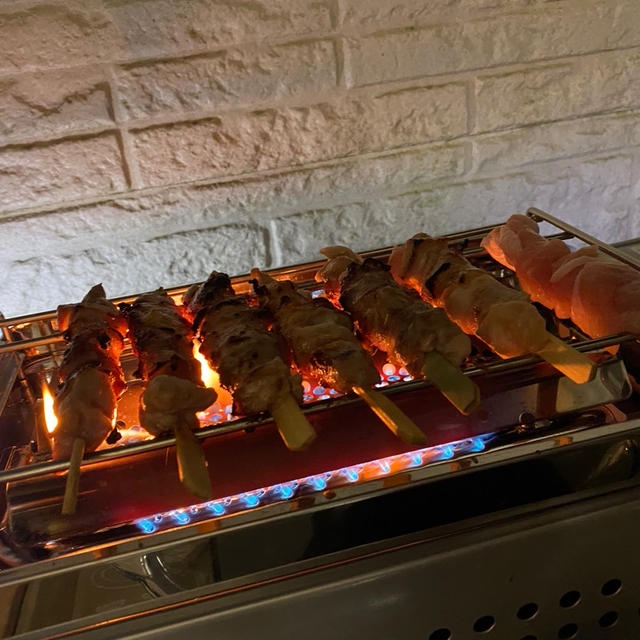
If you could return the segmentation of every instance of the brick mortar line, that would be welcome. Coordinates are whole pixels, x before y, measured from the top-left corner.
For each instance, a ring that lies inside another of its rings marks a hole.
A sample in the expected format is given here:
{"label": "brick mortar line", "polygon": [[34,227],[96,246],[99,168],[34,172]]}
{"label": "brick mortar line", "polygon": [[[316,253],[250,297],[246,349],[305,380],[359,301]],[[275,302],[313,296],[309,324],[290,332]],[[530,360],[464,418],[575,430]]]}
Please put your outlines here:
{"label": "brick mortar line", "polygon": [[61,143],[67,140],[88,139],[101,136],[106,133],[118,133],[118,126],[113,122],[102,125],[84,127],[41,135],[37,137],[10,137],[3,139],[0,136],[0,153],[6,149],[28,147],[34,147],[47,146],[52,144]]}
{"label": "brick mortar line", "polygon": [[[352,157],[335,159],[297,167],[286,167],[257,173],[226,176],[222,179],[193,181],[129,191],[106,194],[102,196],[60,202],[38,207],[9,210],[0,213],[0,225],[37,217],[62,210],[105,204],[118,200],[151,197],[173,189],[194,189],[212,187],[236,182],[240,183],[272,178],[309,170],[328,168],[349,162],[355,163],[357,160],[378,159],[403,153],[419,152],[422,147],[438,146],[443,143],[428,143],[418,146],[398,148],[378,153],[371,153]],[[510,168],[476,172],[466,172],[460,176],[443,177],[432,182],[425,182],[423,188],[406,191],[402,185],[385,190],[384,197],[392,197],[409,193],[416,193],[486,180],[503,178],[528,172],[532,168],[547,165],[560,164],[568,167],[572,161],[578,158],[584,161],[588,161],[640,153],[640,144],[623,146],[600,151],[591,151],[526,163]],[[451,142],[468,143],[473,136],[466,136]],[[356,203],[361,200],[345,200],[340,205]]]}
{"label": "brick mortar line", "polygon": [[[219,224],[212,223],[207,229],[213,229],[234,222],[241,224],[254,224],[267,233],[268,237],[265,241],[265,246],[273,264],[282,264],[282,253],[280,243],[277,238],[276,225],[278,221],[319,209],[313,207],[291,212],[265,220],[255,215],[247,215],[239,218],[222,219]],[[421,187],[401,187],[378,195],[375,199],[373,193],[361,199],[348,198],[331,204],[327,209],[348,206],[354,204],[365,204],[378,201],[382,198],[386,200],[425,193],[430,191],[448,189],[480,182],[492,178],[483,176],[470,180],[458,179],[441,181]],[[67,239],[48,244],[43,253],[32,254],[28,258],[17,260],[13,258],[5,263],[26,262],[51,255],[52,246],[56,255],[73,255],[78,252],[103,246],[102,232],[92,232],[78,237],[71,242]],[[201,231],[202,227],[196,227],[182,224],[173,226],[167,225],[155,230],[155,234],[148,234],[145,229],[137,229],[126,237],[124,244],[132,244],[151,241],[156,238]],[[586,160],[590,161],[611,159],[621,156],[610,153],[599,153],[588,156]],[[496,179],[514,178],[526,172],[514,169],[492,177]],[[562,169],[571,166],[570,159],[566,158],[553,161]],[[634,158],[640,151],[640,145],[629,148],[629,152],[625,157]],[[68,254],[57,254],[57,247],[68,249]],[[86,240],[96,237],[96,242],[87,244]],[[630,196],[634,185],[630,182],[629,187]]]}
{"label": "brick mortar line", "polygon": [[318,42],[319,41],[330,40],[339,34],[335,28],[327,31],[312,32],[279,38],[260,40],[246,40],[233,44],[196,48],[146,56],[126,57],[116,57],[111,60],[97,59],[91,62],[85,61],[81,63],[68,65],[28,66],[13,70],[0,70],[0,79],[34,73],[73,70],[84,67],[99,67],[106,64],[110,64],[116,67],[141,66],[162,63],[177,62],[196,57],[204,57],[208,55],[214,55],[232,49],[260,50],[272,47]]}
{"label": "brick mortar line", "polygon": [[406,90],[443,87],[451,84],[464,86],[466,80],[460,77],[452,81],[438,82],[433,82],[417,85],[413,82],[402,81],[382,84],[373,91],[370,87],[358,87],[353,89],[337,86],[332,88],[330,92],[326,90],[319,92],[315,91],[300,95],[287,97],[277,102],[271,101],[261,101],[245,105],[237,105],[215,110],[207,109],[201,109],[185,112],[173,112],[165,114],[127,120],[121,122],[119,126],[124,127],[132,131],[141,131],[147,129],[194,123],[210,119],[223,118],[236,119],[258,112],[289,109],[305,109],[329,102],[348,102],[352,100],[364,100],[375,98],[377,93],[383,95]]}
{"label": "brick mortar line", "polygon": [[[440,139],[359,154],[354,156],[342,156],[299,165],[291,165],[255,172],[250,172],[225,176],[173,183],[168,185],[148,187],[107,194],[100,196],[58,202],[47,205],[10,210],[5,211],[10,216],[15,211],[18,217],[54,211],[58,209],[104,203],[117,199],[133,197],[142,197],[159,193],[167,189],[193,188],[211,186],[239,182],[247,182],[299,172],[332,167],[364,160],[373,160],[395,155],[416,153],[433,147],[461,143],[474,147],[477,140],[510,131],[524,130],[542,126],[609,116],[617,114],[640,115],[640,109],[615,110],[554,120],[549,120],[496,131],[467,134],[445,139]],[[563,159],[570,156],[566,156],[526,164],[541,164]],[[574,154],[570,157],[581,157],[585,154]],[[464,174],[469,176],[475,168],[471,166],[471,171]],[[623,149],[626,147],[617,147],[610,150]]]}
{"label": "brick mortar line", "polygon": [[271,258],[271,265],[281,265],[283,261],[283,256],[281,243],[278,238],[276,223],[276,219],[272,217],[268,222],[265,228],[267,230],[269,251]]}
{"label": "brick mortar line", "polygon": [[[387,82],[414,82],[418,80],[428,80],[436,78],[441,82],[440,78],[471,76],[476,79],[485,72],[490,72],[489,75],[496,75],[500,72],[511,73],[530,70],[572,62],[577,59],[592,58],[603,54],[615,52],[626,52],[640,49],[640,44],[622,47],[603,48],[582,53],[570,54],[554,57],[535,58],[522,62],[508,62],[480,67],[476,67],[447,73],[427,74],[395,79]],[[374,87],[386,83],[382,81],[354,85],[354,89],[362,89]]]}
{"label": "brick mortar line", "polygon": [[337,88],[344,90],[349,88],[350,84],[350,76],[349,72],[350,66],[350,62],[347,58],[345,42],[342,36],[337,36],[334,40],[334,51],[336,71]]}
{"label": "brick mortar line", "polygon": [[[505,17],[522,17],[523,21],[533,15],[550,15],[554,17],[563,13],[563,9],[569,5],[569,0],[565,0],[564,4],[556,1],[556,6],[543,0],[531,6],[505,7],[497,10],[493,8],[484,9],[456,9],[450,10],[449,14],[445,14],[445,18],[438,21],[420,22],[408,22],[392,27],[385,27],[382,22],[368,26],[364,25],[360,28],[343,22],[342,31],[350,36],[362,36],[366,37],[378,35],[425,30],[432,28],[452,26],[458,26],[464,24],[489,21]],[[601,0],[582,0],[582,3],[574,2],[575,12],[583,14],[590,8],[596,7],[601,4]]]}
{"label": "brick mortar line", "polygon": [[[0,142],[0,153],[7,150],[45,146],[81,139],[89,139],[109,133],[117,134],[121,131],[142,131],[146,129],[194,124],[220,116],[207,112],[193,112],[190,119],[150,120],[125,121],[108,125],[47,136],[29,139],[23,138]],[[367,157],[372,154],[378,154],[427,145],[447,143],[467,137],[471,139],[482,136],[497,135],[507,132],[553,124],[621,114],[640,114],[640,100],[637,105],[631,106],[615,107],[606,110],[592,111],[559,118],[526,123],[516,123],[498,128],[482,130],[473,130],[458,136],[439,138],[413,144],[402,145],[389,149],[366,152],[355,156],[339,156],[333,159],[321,160],[303,165],[289,165],[293,168],[304,167],[313,167],[318,164],[329,163],[355,157]],[[236,117],[276,107],[264,107],[247,110],[232,110],[216,114]],[[317,101],[307,101],[284,106],[288,108],[301,108],[312,107],[321,103]],[[338,91],[334,94],[335,98],[353,95],[351,91]],[[232,178],[248,175],[263,175],[259,172],[250,172],[246,174],[234,174]],[[461,82],[425,86],[434,87],[455,84],[467,86]],[[396,87],[396,90],[412,89],[413,85]],[[174,183],[178,185],[191,183]]]}
{"label": "brick mortar line", "polygon": [[[635,148],[635,152],[632,152],[632,160],[630,164],[630,184],[632,185],[629,192],[627,206],[627,215],[632,214],[634,210],[638,210],[638,205],[637,201],[640,194],[640,146]],[[640,238],[640,222],[638,225],[638,235]]]}
{"label": "brick mortar line", "polygon": [[[302,165],[293,165],[255,172],[225,176],[213,179],[209,178],[160,186],[144,187],[140,189],[107,194],[100,196],[63,201],[42,206],[28,207],[0,212],[0,219],[4,222],[24,217],[56,212],[56,210],[103,204],[111,201],[136,197],[144,197],[156,195],[170,189],[195,189],[232,183],[244,183],[312,170],[335,167],[346,164],[353,164],[363,160],[374,160],[406,153],[418,153],[422,150],[427,150],[431,147],[444,146],[457,140],[449,141],[432,141],[420,143],[409,147],[399,147],[364,153],[352,156],[346,156],[328,159]],[[3,215],[9,216],[3,219]],[[13,211],[16,215],[12,216]]]}
{"label": "brick mortar line", "polygon": [[474,132],[476,125],[477,106],[475,86],[475,79],[471,78],[467,81],[465,88],[466,90],[466,104],[467,126],[467,134],[470,135]]}
{"label": "brick mortar line", "polygon": [[[54,133],[33,138],[24,138],[16,137],[9,140],[0,142],[0,151],[6,148],[54,142],[72,138],[95,135],[120,129],[134,130],[191,123],[217,117],[240,116],[263,110],[285,108],[306,108],[332,100],[342,100],[371,98],[374,92],[402,91],[404,89],[421,88],[415,84],[420,81],[422,87],[434,87],[471,81],[475,82],[479,79],[475,71],[466,70],[458,72],[425,76],[421,76],[378,83],[372,83],[349,88],[338,86],[330,94],[313,92],[303,95],[286,97],[278,102],[270,101],[260,101],[245,105],[230,106],[226,109],[217,110],[203,109],[186,112],[171,112],[161,115],[124,120],[118,124],[84,128],[69,132]],[[545,67],[552,63],[560,64],[579,58],[594,57],[603,53],[618,51],[640,50],[640,44],[627,48],[602,50],[585,54],[579,54],[550,59],[545,62],[507,64],[493,67],[480,68],[476,72],[490,69],[494,72],[501,70],[506,72],[529,71]],[[516,123],[513,127],[523,126]],[[586,115],[601,112],[590,112]]]}
{"label": "brick mortar line", "polygon": [[[28,73],[73,69],[89,65],[113,64],[117,66],[125,66],[139,64],[150,64],[156,62],[164,62],[209,54],[213,54],[233,48],[249,48],[253,46],[259,48],[326,39],[330,39],[342,33],[354,36],[379,34],[414,27],[419,30],[431,27],[460,24],[459,18],[468,18],[462,21],[466,22],[508,15],[517,15],[539,11],[542,7],[536,5],[531,9],[505,9],[486,15],[491,10],[479,11],[469,19],[469,11],[459,11],[456,16],[444,21],[415,25],[411,24],[390,29],[353,29],[344,23],[344,8],[341,0],[334,0],[329,6],[332,29],[291,34],[283,38],[275,36],[257,40],[243,40],[206,47],[179,50],[171,53],[142,56],[116,58],[112,60],[97,60],[92,63],[73,65],[30,66],[16,70],[8,71],[0,70],[0,78]],[[19,9],[21,4],[30,8],[34,7],[32,0],[26,0],[22,3],[16,3]],[[0,17],[5,14],[10,15],[14,11],[0,12]],[[104,15],[108,18],[112,17],[109,11],[104,11]],[[43,7],[48,3],[42,2]]]}
{"label": "brick mortar line", "polygon": [[[232,118],[241,117],[252,113],[275,109],[279,106],[269,105],[263,105],[259,107],[248,109],[236,109],[228,111],[219,111],[215,113],[205,112],[193,112],[191,118],[177,120],[173,119],[167,120],[158,118],[153,120],[149,119],[143,122],[139,120],[124,122],[120,126],[135,132],[151,129],[194,124],[207,120],[227,117]],[[604,110],[591,111],[555,119],[538,121],[531,123],[516,123],[499,128],[474,131],[460,135],[481,135],[537,126],[550,123],[618,113],[634,112],[640,108],[640,99],[636,105],[627,105]],[[349,90],[345,92],[338,92],[323,101],[308,100],[290,104],[281,104],[282,108],[293,109],[301,109],[313,107],[335,98],[348,98],[353,95]],[[455,84],[467,89],[467,83],[460,81],[433,85],[397,87],[391,92],[424,88],[433,88]],[[429,142],[446,141],[461,137],[455,136],[453,137],[438,138]]]}
{"label": "brick mortar line", "polygon": [[[330,31],[319,32],[298,37],[271,41],[244,41],[235,45],[231,45],[213,48],[196,49],[169,54],[132,58],[117,58],[113,60],[98,60],[71,65],[31,66],[9,71],[0,71],[0,79],[15,77],[41,72],[66,71],[71,71],[84,68],[98,68],[103,65],[108,64],[117,67],[136,65],[144,66],[148,64],[178,62],[190,58],[211,55],[233,48],[249,47],[253,45],[255,49],[261,49],[267,46],[280,46],[290,44],[332,40],[340,36],[347,37],[361,37],[362,33],[351,33],[348,29],[344,30],[334,29]],[[500,68],[515,68],[566,60],[597,55],[603,53],[618,51],[622,52],[640,48],[640,43],[621,47],[609,47],[553,57],[533,58],[524,62],[507,62],[481,67],[477,67],[451,72],[422,75],[394,80],[387,82],[396,82],[413,80],[423,78],[444,78],[486,70],[492,70]],[[375,82],[357,85],[358,89],[387,83],[386,82]]]}
{"label": "brick mortar line", "polygon": [[344,14],[341,0],[333,0],[330,4],[330,10],[332,27],[334,31],[340,31],[342,27],[343,23],[343,18]]}
{"label": "brick mortar line", "polygon": [[141,188],[143,183],[134,147],[133,140],[128,128],[120,126],[123,120],[124,109],[121,98],[114,67],[113,65],[108,65],[105,69],[105,73],[109,87],[109,95],[114,119],[117,127],[120,144],[123,167],[130,189],[137,189]]}

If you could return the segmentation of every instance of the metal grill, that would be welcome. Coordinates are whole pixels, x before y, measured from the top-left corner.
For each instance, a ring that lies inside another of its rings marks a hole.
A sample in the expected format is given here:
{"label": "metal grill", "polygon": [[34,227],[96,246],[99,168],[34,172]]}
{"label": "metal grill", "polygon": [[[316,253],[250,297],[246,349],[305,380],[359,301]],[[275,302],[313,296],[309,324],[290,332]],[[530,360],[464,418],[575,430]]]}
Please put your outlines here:
{"label": "metal grill", "polygon": [[[629,383],[623,351],[638,347],[633,336],[620,335],[591,340],[576,327],[545,312],[549,328],[579,350],[592,354],[600,362],[596,380],[578,387],[532,356],[502,361],[479,346],[464,370],[477,381],[485,398],[480,413],[460,417],[425,380],[387,380],[382,388],[428,432],[428,446],[420,450],[403,445],[366,419],[358,400],[346,395],[315,400],[304,407],[319,433],[317,444],[304,454],[291,454],[283,448],[269,419],[261,416],[208,425],[198,432],[210,461],[220,472],[213,501],[195,505],[177,485],[169,451],[176,442],[170,437],[98,450],[83,460],[80,515],[65,520],[57,516],[67,462],[50,462],[29,446],[39,385],[54,370],[63,345],[53,311],[0,321],[5,339],[0,345],[0,430],[19,425],[24,442],[1,440],[0,474],[6,506],[0,550],[7,567],[0,571],[0,594],[14,584],[50,593],[66,575],[80,577],[112,567],[122,587],[133,581],[144,589],[122,604],[101,612],[79,607],[81,622],[62,621],[55,610],[15,627],[27,637],[63,637],[81,628],[97,637],[122,637],[173,620],[163,637],[209,637],[212,623],[223,637],[244,637],[259,624],[267,637],[281,637],[283,616],[288,632],[326,638],[321,612],[331,611],[338,637],[509,638],[634,637],[640,618],[633,560],[623,561],[637,532],[635,520],[637,438],[640,431],[640,404]],[[478,244],[492,226],[447,236],[475,264],[515,287],[514,275],[491,260]],[[535,208],[528,214],[546,225],[551,236],[597,245],[604,252],[640,270],[638,261]],[[319,262],[270,271],[313,289]],[[199,583],[181,570],[174,557],[191,554],[209,569]],[[129,407],[121,414],[131,426],[139,384],[130,378]],[[236,292],[248,292],[248,276],[233,279]],[[123,356],[124,371],[134,371],[130,350]],[[387,259],[388,247],[364,255]],[[296,606],[296,620],[292,619],[287,606]],[[186,286],[168,291],[178,297]],[[115,636],[107,629],[118,620]],[[253,607],[255,592],[262,603]],[[353,616],[360,607],[367,616]]]}

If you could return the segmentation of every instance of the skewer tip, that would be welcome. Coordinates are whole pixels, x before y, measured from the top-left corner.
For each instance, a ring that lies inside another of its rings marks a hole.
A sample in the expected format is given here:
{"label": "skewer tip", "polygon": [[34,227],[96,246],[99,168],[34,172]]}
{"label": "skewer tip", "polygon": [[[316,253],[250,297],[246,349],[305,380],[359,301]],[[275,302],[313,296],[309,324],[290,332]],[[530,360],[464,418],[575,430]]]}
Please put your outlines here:
{"label": "skewer tip", "polygon": [[422,371],[425,378],[431,381],[434,385],[462,414],[467,415],[476,409],[481,401],[480,392],[476,384],[457,367],[437,351],[432,351],[426,354]]}
{"label": "skewer tip", "polygon": [[201,444],[189,426],[181,423],[174,428],[174,433],[176,440],[176,452],[179,478],[183,485],[192,493],[203,500],[210,499],[212,494],[211,484],[206,457]]}
{"label": "skewer tip", "polygon": [[309,447],[311,443],[315,440],[317,434],[309,422],[296,401],[291,394],[279,399],[279,400],[270,410],[283,440],[288,448],[293,451],[301,451]]}
{"label": "skewer tip", "polygon": [[410,418],[394,403],[387,397],[379,392],[372,389],[366,389],[355,385],[352,390],[365,401],[373,411],[394,435],[406,443],[414,445],[426,444],[426,436]]}
{"label": "skewer tip", "polygon": [[73,442],[69,468],[66,480],[64,497],[61,511],[62,515],[71,515],[75,513],[79,486],[79,480],[81,463],[85,450],[85,440],[81,438],[75,438]]}
{"label": "skewer tip", "polygon": [[582,384],[590,381],[595,377],[597,370],[597,364],[584,354],[583,354],[550,333],[547,344],[536,353],[547,362],[574,382],[578,384]]}

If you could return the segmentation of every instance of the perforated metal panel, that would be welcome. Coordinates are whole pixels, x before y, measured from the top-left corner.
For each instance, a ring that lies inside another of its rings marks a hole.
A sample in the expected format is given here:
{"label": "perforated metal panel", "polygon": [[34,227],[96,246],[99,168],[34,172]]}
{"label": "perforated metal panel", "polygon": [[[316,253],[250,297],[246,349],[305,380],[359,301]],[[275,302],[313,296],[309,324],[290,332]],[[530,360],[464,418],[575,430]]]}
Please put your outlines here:
{"label": "perforated metal panel", "polygon": [[427,542],[412,538],[403,541],[403,546],[392,551],[377,550],[368,557],[275,582],[265,581],[262,586],[245,591],[212,597],[194,591],[198,604],[163,611],[86,634],[88,638],[114,638],[219,639],[274,638],[337,639],[342,638],[452,640],[540,640],[577,638],[633,640],[640,637],[640,489],[634,488],[569,506],[551,508],[537,514],[479,528],[474,531]]}

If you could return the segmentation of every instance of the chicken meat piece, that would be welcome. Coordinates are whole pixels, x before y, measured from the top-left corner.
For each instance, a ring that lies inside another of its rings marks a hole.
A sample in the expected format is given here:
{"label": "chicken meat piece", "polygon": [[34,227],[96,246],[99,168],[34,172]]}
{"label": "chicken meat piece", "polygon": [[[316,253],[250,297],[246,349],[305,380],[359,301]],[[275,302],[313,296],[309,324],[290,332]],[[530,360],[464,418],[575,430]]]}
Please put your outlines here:
{"label": "chicken meat piece", "polygon": [[308,372],[310,376],[320,378],[321,384],[347,394],[354,387],[369,388],[380,381],[379,375],[369,355],[363,348],[354,334],[352,321],[347,314],[334,308],[328,300],[321,298],[313,298],[308,291],[300,289],[291,281],[277,281],[254,268],[252,284],[261,304],[274,316],[279,329],[291,350],[293,360],[301,372]]}
{"label": "chicken meat piece", "polygon": [[464,257],[449,247],[446,240],[432,238],[424,234],[418,234],[404,244],[393,249],[391,260],[391,271],[396,280],[414,289],[427,301],[444,309],[447,314],[465,333],[477,335],[503,358],[515,357],[539,351],[546,345],[549,339],[544,320],[529,300],[528,296],[499,282],[489,274],[472,266]]}
{"label": "chicken meat piece", "polygon": [[74,439],[82,439],[85,443],[85,451],[94,451],[112,430],[117,398],[127,388],[119,361],[126,333],[126,321],[121,317],[117,308],[105,298],[105,292],[101,285],[95,285],[79,304],[58,307],[58,324],[68,345],[64,352],[58,374],[61,385],[56,393],[55,408],[59,421],[53,436],[52,454],[54,459],[66,459],[70,457]]}
{"label": "chicken meat piece", "polygon": [[194,357],[192,344],[193,334],[191,326],[171,297],[162,288],[151,293],[140,296],[130,305],[122,305],[123,313],[129,324],[129,334],[133,349],[139,360],[137,375],[148,382],[140,400],[140,419],[142,426],[153,435],[158,436],[184,426],[194,430],[201,426],[195,414],[212,405],[217,396],[215,391],[202,385],[200,365]]}
{"label": "chicken meat piece", "polygon": [[535,300],[550,308],[561,318],[569,318],[586,333],[594,338],[619,333],[630,333],[640,336],[640,271],[603,254],[594,246],[585,247],[573,252],[561,239],[547,239],[540,235],[537,223],[527,216],[517,214],[510,217],[505,225],[495,228],[483,239],[482,244],[492,257],[515,272],[522,287]]}
{"label": "chicken meat piece", "polygon": [[286,348],[280,336],[275,331],[270,331],[268,314],[262,309],[249,306],[246,300],[236,295],[226,274],[214,271],[201,286],[192,288],[185,296],[184,301],[193,319],[193,325],[200,338],[200,351],[219,374],[221,385],[233,394],[233,414],[246,415],[270,411],[292,395],[299,404],[302,400],[301,376],[292,374],[286,362]]}
{"label": "chicken meat piece", "polygon": [[317,279],[325,282],[326,289],[354,319],[359,331],[372,346],[385,352],[393,364],[405,367],[413,376],[422,377],[426,354],[436,350],[458,368],[470,353],[471,345],[469,337],[450,321],[442,309],[434,308],[420,298],[417,293],[401,286],[391,276],[389,266],[377,260],[369,258],[364,260],[345,247],[332,247],[321,251],[330,258],[317,275]]}

